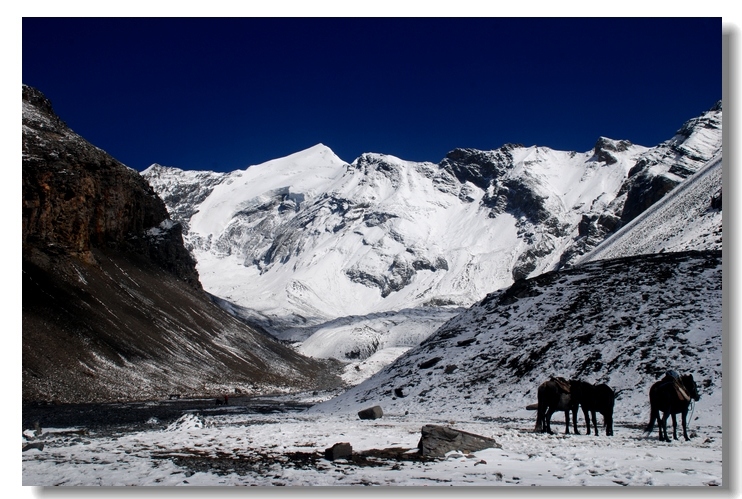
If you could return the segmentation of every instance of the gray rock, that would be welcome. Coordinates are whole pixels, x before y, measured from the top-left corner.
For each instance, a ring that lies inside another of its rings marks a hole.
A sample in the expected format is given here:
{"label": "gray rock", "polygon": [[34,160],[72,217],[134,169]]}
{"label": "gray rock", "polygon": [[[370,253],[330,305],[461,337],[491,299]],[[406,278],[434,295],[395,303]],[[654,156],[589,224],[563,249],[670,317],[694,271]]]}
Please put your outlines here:
{"label": "gray rock", "polygon": [[418,445],[421,455],[433,457],[445,455],[448,451],[459,451],[465,454],[489,448],[501,448],[501,444],[497,443],[494,439],[458,430],[452,428],[435,425],[426,425],[422,427],[422,435]]}
{"label": "gray rock", "polygon": [[346,442],[336,443],[331,447],[325,450],[325,459],[332,461],[340,459],[349,459],[352,455],[352,448],[351,444]]}
{"label": "gray rock", "polygon": [[33,443],[29,443],[25,444],[22,448],[23,453],[24,452],[31,449],[36,449],[40,451],[43,451],[45,445],[44,442],[31,442]]}
{"label": "gray rock", "polygon": [[381,407],[379,405],[364,409],[358,412],[359,419],[378,419],[383,416],[383,412]]}

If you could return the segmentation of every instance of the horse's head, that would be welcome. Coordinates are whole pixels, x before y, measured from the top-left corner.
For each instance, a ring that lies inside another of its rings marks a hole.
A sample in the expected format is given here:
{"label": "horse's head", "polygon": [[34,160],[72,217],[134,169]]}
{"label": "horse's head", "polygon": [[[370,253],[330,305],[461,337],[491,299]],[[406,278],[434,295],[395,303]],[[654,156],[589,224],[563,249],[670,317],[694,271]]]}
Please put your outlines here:
{"label": "horse's head", "polygon": [[693,400],[698,401],[700,400],[700,396],[697,385],[691,374],[686,374],[681,377],[684,386],[689,395]]}

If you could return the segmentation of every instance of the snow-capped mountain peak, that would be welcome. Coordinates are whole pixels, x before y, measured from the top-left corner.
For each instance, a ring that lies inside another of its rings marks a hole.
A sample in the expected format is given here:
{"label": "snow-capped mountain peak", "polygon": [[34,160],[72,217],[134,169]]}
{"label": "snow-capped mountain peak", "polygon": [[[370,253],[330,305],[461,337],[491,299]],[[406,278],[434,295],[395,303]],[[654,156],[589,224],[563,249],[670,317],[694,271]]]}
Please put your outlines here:
{"label": "snow-capped mountain peak", "polygon": [[[174,219],[183,223],[185,242],[195,256],[204,288],[224,301],[223,305],[283,338],[302,341],[317,333],[317,338],[302,345],[313,355],[362,360],[385,348],[407,348],[419,342],[462,307],[468,307],[492,291],[510,286],[514,281],[572,264],[628,221],[644,200],[662,197],[681,167],[695,171],[721,149],[721,105],[686,123],[671,140],[652,148],[599,136],[593,148],[585,152],[559,151],[547,147],[507,144],[495,150],[455,149],[438,163],[407,161],[387,154],[365,153],[348,165],[323,144],[278,159],[226,174],[155,169],[143,172],[164,199]],[[428,323],[411,334],[398,334],[393,326],[420,312]],[[347,342],[326,339],[345,334],[358,340]],[[383,317],[384,327],[370,319]]]}

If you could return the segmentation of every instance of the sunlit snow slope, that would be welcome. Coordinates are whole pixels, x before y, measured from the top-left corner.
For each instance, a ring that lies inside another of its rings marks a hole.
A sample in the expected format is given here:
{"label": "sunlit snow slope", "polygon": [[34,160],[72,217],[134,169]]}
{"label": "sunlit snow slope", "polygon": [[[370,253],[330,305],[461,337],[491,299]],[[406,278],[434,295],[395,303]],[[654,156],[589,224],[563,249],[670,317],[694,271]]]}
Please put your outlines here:
{"label": "sunlit snow slope", "polygon": [[[647,149],[629,145],[617,162],[610,165],[597,159],[593,150],[586,153],[559,152],[545,148],[512,146],[490,152],[457,150],[458,155],[481,155],[479,178],[467,179],[455,154],[440,164],[407,162],[391,156],[365,154],[351,164],[344,163],[325,146],[319,145],[293,155],[225,175],[197,205],[188,221],[187,240],[198,262],[199,273],[205,289],[220,298],[254,311],[260,322],[275,333],[288,328],[320,324],[332,319],[431,305],[469,305],[490,291],[509,285],[520,274],[538,273],[555,265],[586,210],[612,200],[638,155]],[[172,178],[194,173],[153,166],[144,174],[167,201]],[[482,163],[487,162],[492,179],[481,180]],[[459,161],[462,165],[476,164],[468,156]]]}
{"label": "sunlit snow slope", "polygon": [[583,261],[590,261],[634,255],[702,249],[722,250],[722,156],[717,155],[697,173],[681,184],[662,199],[605,241],[585,257]]}

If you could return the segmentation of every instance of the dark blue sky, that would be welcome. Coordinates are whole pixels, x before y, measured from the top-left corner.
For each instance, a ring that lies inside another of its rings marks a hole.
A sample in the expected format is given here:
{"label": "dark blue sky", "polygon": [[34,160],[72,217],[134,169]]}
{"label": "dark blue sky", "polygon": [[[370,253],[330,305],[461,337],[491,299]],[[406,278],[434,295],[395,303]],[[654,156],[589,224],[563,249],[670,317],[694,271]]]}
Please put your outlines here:
{"label": "dark blue sky", "polygon": [[348,163],[364,152],[388,153],[409,160],[438,162],[454,147],[493,149],[510,142],[587,152],[600,135],[651,146],[670,138],[683,122],[712,107],[722,96],[722,18],[625,19],[449,18],[404,19],[130,18],[23,18],[22,81],[39,89],[52,101],[55,111],[73,130],[129,166],[141,170],[154,163],[189,169],[233,170],[281,157],[322,142]]}

